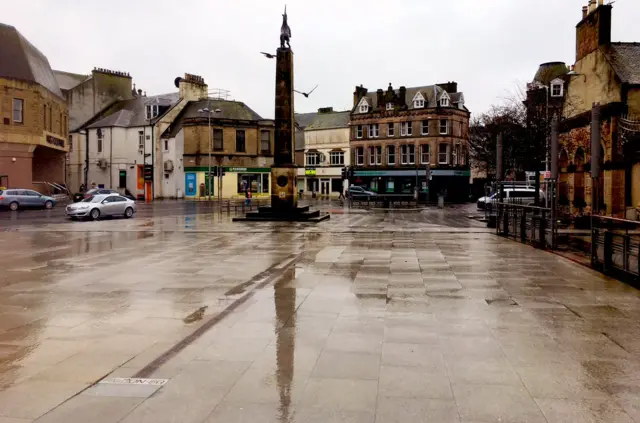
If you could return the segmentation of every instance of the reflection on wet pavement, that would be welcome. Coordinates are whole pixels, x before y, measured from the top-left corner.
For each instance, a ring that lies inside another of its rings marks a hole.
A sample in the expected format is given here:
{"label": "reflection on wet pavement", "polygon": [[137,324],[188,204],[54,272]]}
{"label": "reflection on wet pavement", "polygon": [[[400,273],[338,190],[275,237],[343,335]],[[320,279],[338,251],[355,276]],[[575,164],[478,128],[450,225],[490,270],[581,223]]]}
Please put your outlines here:
{"label": "reflection on wet pavement", "polygon": [[[497,237],[460,213],[435,210],[424,213],[346,213],[318,226],[259,223],[247,225],[231,223],[227,217],[215,215],[169,216],[121,221],[27,225],[1,234],[5,247],[0,262],[0,422],[370,422],[640,422],[640,299],[636,290],[556,256]],[[105,378],[140,378],[140,384],[123,383],[95,384]],[[161,386],[144,385],[145,378],[168,380]]]}

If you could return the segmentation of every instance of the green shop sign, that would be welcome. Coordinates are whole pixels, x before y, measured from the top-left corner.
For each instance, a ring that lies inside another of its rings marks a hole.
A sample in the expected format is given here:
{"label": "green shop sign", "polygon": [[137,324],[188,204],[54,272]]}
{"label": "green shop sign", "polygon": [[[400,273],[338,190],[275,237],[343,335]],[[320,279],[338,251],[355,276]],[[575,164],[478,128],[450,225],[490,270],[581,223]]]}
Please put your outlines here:
{"label": "green shop sign", "polygon": [[[225,172],[236,173],[271,173],[271,168],[262,168],[240,167],[223,167]],[[184,170],[186,172],[209,172],[209,166],[192,166],[190,167],[185,167]],[[211,169],[212,173],[216,173],[217,166],[212,166]]]}

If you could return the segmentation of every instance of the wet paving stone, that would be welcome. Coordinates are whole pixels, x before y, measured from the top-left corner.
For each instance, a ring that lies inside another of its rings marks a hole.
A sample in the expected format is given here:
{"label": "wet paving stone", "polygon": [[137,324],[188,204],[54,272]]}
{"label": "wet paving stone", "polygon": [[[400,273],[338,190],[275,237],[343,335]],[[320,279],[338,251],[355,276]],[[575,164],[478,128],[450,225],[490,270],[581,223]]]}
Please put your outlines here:
{"label": "wet paving stone", "polygon": [[[5,272],[0,280],[0,423],[51,422],[334,422],[368,423],[393,422],[632,422],[639,419],[640,297],[634,289],[551,254],[499,237],[466,216],[465,208],[415,213],[345,213],[317,226],[275,223],[233,224],[226,215],[154,216],[122,221],[20,225],[2,235],[4,243],[15,246],[0,257]],[[105,378],[133,378],[169,379],[163,386],[129,387],[96,383]]]}

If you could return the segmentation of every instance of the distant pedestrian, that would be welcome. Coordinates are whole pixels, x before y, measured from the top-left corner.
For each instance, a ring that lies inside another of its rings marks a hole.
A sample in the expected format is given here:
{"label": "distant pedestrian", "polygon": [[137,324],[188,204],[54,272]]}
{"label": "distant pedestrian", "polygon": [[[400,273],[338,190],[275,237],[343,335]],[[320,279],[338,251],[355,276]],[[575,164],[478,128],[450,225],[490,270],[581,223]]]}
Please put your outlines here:
{"label": "distant pedestrian", "polygon": [[339,194],[339,200],[343,201],[346,200],[345,196],[343,191],[341,190]]}
{"label": "distant pedestrian", "polygon": [[252,194],[250,189],[247,189],[245,195],[245,205],[250,207],[251,206],[251,202]]}

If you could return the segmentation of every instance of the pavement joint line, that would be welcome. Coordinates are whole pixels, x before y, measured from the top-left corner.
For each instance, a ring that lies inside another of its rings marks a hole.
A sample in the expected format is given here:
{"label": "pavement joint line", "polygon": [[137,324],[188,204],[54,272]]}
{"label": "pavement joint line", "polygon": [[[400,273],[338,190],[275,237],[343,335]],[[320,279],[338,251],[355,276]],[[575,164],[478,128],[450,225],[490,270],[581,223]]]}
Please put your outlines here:
{"label": "pavement joint line", "polygon": [[224,309],[203,324],[190,334],[136,373],[132,378],[146,378],[179,353],[203,335],[210,329],[223,320],[254,295],[256,291],[277,280],[302,257],[302,253],[289,255],[284,261],[291,261],[285,268],[276,268],[282,263],[276,263],[243,284],[254,281],[254,287],[244,295],[235,300]]}

